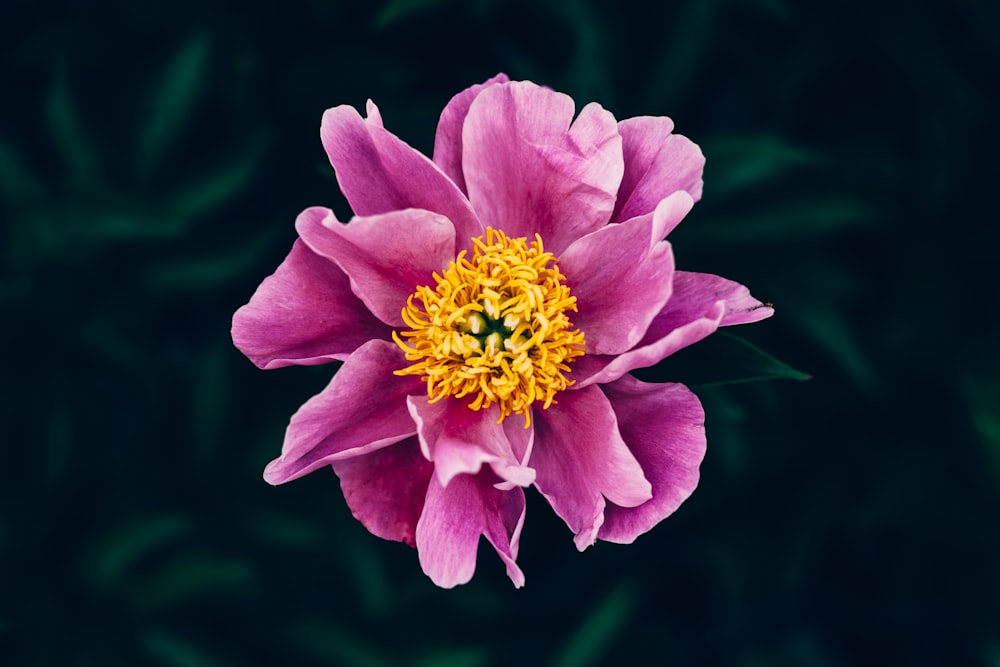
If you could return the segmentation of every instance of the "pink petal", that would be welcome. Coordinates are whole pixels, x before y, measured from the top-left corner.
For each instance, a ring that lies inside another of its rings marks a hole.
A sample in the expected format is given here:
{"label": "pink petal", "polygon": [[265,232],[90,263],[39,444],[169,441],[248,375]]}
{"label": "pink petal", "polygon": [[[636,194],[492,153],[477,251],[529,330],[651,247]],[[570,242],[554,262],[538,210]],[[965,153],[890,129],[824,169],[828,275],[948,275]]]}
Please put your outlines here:
{"label": "pink petal", "polygon": [[609,503],[605,511],[605,520],[598,533],[600,539],[621,543],[629,543],[675,511],[696,487],[699,476],[699,466],[705,454],[706,442],[703,410],[697,397],[682,384],[649,384],[627,375],[615,382],[601,387],[614,409],[622,436],[652,485],[653,498],[640,505],[626,508]]}
{"label": "pink petal", "polygon": [[574,104],[570,97],[528,82],[513,82],[493,85],[481,91],[471,104],[463,128],[463,171],[470,200],[484,226],[502,229],[510,236],[532,238],[536,232],[540,233],[547,249],[558,254],[575,240],[608,222],[624,169],[621,151],[621,142],[613,115],[596,104],[587,105],[573,122]]}
{"label": "pink petal", "polygon": [[489,464],[501,480],[520,486],[528,486],[535,480],[534,470],[523,465],[514,450],[503,425],[498,423],[499,409],[496,405],[476,412],[468,407],[469,400],[447,399],[431,404],[426,396],[412,396],[407,399],[409,411],[416,424],[420,445],[425,457],[433,462],[439,483],[445,487],[458,475],[479,472],[484,463]]}
{"label": "pink petal", "polygon": [[636,459],[629,450],[618,429],[615,414],[607,398],[596,386],[560,393],[557,404],[546,410],[534,410],[536,443],[529,462],[537,471],[536,486],[557,513],[576,535],[575,543],[581,551],[594,542],[604,519],[605,498],[621,506],[630,507],[638,505],[652,498],[652,489]]}
{"label": "pink petal", "polygon": [[671,295],[674,264],[670,244],[663,240],[666,228],[674,226],[693,206],[693,202],[686,192],[678,192],[660,202],[655,212],[615,225],[607,225],[573,243],[559,258],[559,264],[577,301],[578,312],[572,315],[572,323],[585,333],[587,352],[591,354],[617,354],[630,349],[642,338],[654,316],[661,310]]}
{"label": "pink petal", "polygon": [[[513,453],[514,461],[527,462],[530,457],[534,442],[534,428],[524,428],[523,422],[519,419],[506,419],[503,423],[504,431]],[[495,485],[498,489],[505,490],[512,488],[518,484],[514,481],[503,480]],[[533,468],[527,468],[531,473],[531,479],[534,480],[535,473]]]}
{"label": "pink petal", "polygon": [[437,128],[433,154],[433,160],[450,179],[466,194],[465,176],[462,171],[462,155],[463,151],[462,136],[464,122],[472,102],[484,88],[510,81],[505,74],[500,73],[481,84],[474,85],[453,97],[445,107],[441,114]]}
{"label": "pink petal", "polygon": [[287,429],[281,456],[266,467],[263,479],[272,484],[280,484],[297,478],[333,462],[364,454],[415,435],[416,427],[406,408],[406,396],[423,392],[423,384],[418,378],[394,376],[393,371],[406,366],[406,361],[398,347],[392,342],[373,339],[350,355],[325,389],[305,403],[293,416]]}
{"label": "pink petal", "polygon": [[270,369],[293,365],[314,365],[343,359],[369,339],[389,339],[390,329],[372,315],[361,301],[351,292],[347,276],[332,262],[315,254],[297,239],[290,253],[273,274],[264,279],[248,303],[233,314],[232,337],[235,345],[259,368]]}
{"label": "pink petal", "polygon": [[633,349],[618,356],[602,355],[587,355],[575,360],[570,377],[576,383],[573,388],[581,388],[596,383],[612,382],[634,369],[652,366],[675,352],[708,336],[719,327],[751,322],[766,318],[773,314],[773,309],[752,297],[747,289],[738,283],[714,275],[674,271],[673,292],[664,309],[654,318],[641,341]]}
{"label": "pink petal", "polygon": [[449,588],[468,582],[474,573],[480,535],[484,536],[504,562],[508,575],[516,587],[524,586],[524,575],[515,562],[525,513],[525,501],[523,491],[519,488],[503,491],[493,487],[494,478],[488,471],[478,475],[458,475],[444,488],[434,476],[430,481],[423,512],[417,525],[416,538],[419,559],[424,572],[439,586]]}
{"label": "pink petal", "polygon": [[644,116],[626,119],[620,122],[618,128],[622,137],[625,169],[612,221],[620,221],[651,212],[662,199],[678,191],[687,191],[695,201],[700,199],[702,191],[702,173],[705,160],[698,146],[684,136],[672,134],[673,122],[669,118]]}
{"label": "pink petal", "polygon": [[352,458],[334,461],[332,465],[340,480],[345,499],[353,514],[371,533],[384,539],[398,541],[416,547],[416,526],[423,509],[429,483],[434,466],[422,456],[416,437],[409,437],[395,444]]}
{"label": "pink petal", "polygon": [[687,316],[683,313],[694,314],[707,303],[722,299],[725,303],[725,311],[719,326],[729,326],[756,322],[771,317],[774,313],[773,307],[764,304],[751,295],[748,288],[741,284],[713,274],[679,271],[674,274],[674,286],[680,296],[673,309],[675,320],[682,320]]}
{"label": "pink petal", "polygon": [[352,107],[345,105],[329,109],[324,114],[321,127],[321,137],[343,193],[357,215],[368,216],[408,208],[425,209],[442,215],[451,220],[461,240],[482,234],[483,229],[464,194],[432,161],[383,128],[377,107],[369,101],[367,121]]}
{"label": "pink petal", "polygon": [[670,328],[668,315],[663,311],[654,319],[643,340],[633,349],[619,355],[586,355],[575,360],[570,377],[575,383],[571,389],[580,389],[598,383],[608,383],[618,379],[634,369],[650,367],[681,349],[708,336],[717,329],[724,312],[724,302],[717,302],[702,317],[674,328]]}
{"label": "pink petal", "polygon": [[409,297],[418,285],[434,285],[433,273],[446,267],[455,257],[455,231],[448,219],[437,214],[419,209],[410,209],[383,214],[354,218],[348,224],[339,223],[328,209],[312,208],[301,213],[296,222],[296,228],[304,242],[315,252],[336,262],[350,279],[351,288],[374,315],[391,326],[403,327],[401,312]]}

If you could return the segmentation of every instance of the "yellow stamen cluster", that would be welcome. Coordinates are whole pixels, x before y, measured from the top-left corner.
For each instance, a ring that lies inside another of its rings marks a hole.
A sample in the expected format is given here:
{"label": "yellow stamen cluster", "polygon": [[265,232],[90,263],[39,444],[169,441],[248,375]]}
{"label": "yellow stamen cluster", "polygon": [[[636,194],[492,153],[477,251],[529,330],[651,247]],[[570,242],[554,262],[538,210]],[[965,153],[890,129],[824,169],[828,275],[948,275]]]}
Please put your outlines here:
{"label": "yellow stamen cluster", "polygon": [[551,253],[544,251],[539,235],[529,245],[526,238],[509,238],[501,231],[488,228],[484,236],[474,238],[471,258],[464,250],[441,274],[433,273],[437,287],[420,286],[408,299],[401,316],[410,329],[392,337],[413,364],[394,373],[398,375],[420,375],[425,379],[431,403],[447,397],[475,396],[469,406],[476,411],[498,403],[501,413],[499,421],[516,412],[525,415],[525,428],[530,425],[530,408],[535,401],[541,401],[543,410],[553,404],[555,394],[572,384],[565,376],[573,359],[584,354],[584,333],[573,329],[566,312],[576,310],[576,298],[571,295]]}

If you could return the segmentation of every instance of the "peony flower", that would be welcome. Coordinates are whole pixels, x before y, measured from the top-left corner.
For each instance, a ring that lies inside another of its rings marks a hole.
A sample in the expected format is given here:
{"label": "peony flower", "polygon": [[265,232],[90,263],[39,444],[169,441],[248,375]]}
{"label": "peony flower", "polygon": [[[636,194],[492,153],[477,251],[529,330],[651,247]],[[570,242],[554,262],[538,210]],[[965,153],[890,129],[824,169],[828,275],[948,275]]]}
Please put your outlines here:
{"label": "peony flower", "polygon": [[281,455],[266,467],[264,480],[277,485],[331,465],[353,514],[374,535],[416,546],[423,571],[443,588],[465,583],[472,577],[481,535],[494,547],[516,587],[525,581],[516,560],[525,511],[524,488],[534,486],[572,531],[578,550],[601,540],[629,544],[675,510],[694,490],[706,445],[703,407],[683,384],[643,382],[630,375],[725,326],[762,320],[773,313],[741,285],[718,276],[676,270],[668,235],[701,196],[703,154],[664,117],[636,117],[619,122],[596,102],[576,113],[572,98],[528,81],[512,82],[502,74],[457,94],[442,111],[430,160],[385,129],[377,107],[369,100],[365,119],[350,105],[328,109],[322,118],[321,139],[355,217],[344,224],[327,208],[307,208],[296,220],[298,236],[288,256],[233,318],[233,343],[262,369],[343,361],[327,388],[300,407],[288,425]]}

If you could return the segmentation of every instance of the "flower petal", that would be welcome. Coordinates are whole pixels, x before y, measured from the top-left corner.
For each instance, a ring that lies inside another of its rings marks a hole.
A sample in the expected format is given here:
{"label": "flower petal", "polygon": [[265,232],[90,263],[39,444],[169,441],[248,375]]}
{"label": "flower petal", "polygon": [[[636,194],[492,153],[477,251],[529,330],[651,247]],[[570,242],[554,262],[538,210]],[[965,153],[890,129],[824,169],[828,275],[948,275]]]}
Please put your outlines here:
{"label": "flower petal", "polygon": [[422,456],[417,439],[411,436],[395,444],[348,459],[334,461],[332,465],[340,480],[345,499],[354,516],[373,534],[384,539],[403,542],[416,547],[416,526],[423,509],[429,483],[434,466]]}
{"label": "flower petal", "polygon": [[495,405],[488,409],[476,411],[469,408],[467,400],[446,399],[431,404],[426,396],[411,396],[406,400],[410,413],[416,423],[421,449],[428,460],[433,461],[437,478],[441,486],[447,486],[457,475],[480,472],[483,463],[488,463],[502,480],[519,486],[528,486],[534,481],[535,471],[523,465],[523,460],[516,455],[503,425],[498,422],[499,408]]}
{"label": "flower petal", "polygon": [[344,105],[329,109],[324,113],[321,128],[321,138],[344,195],[357,215],[367,216],[408,208],[420,208],[440,214],[451,220],[461,240],[482,234],[483,229],[464,194],[431,160],[383,128],[377,107],[368,101],[368,119],[363,119],[353,107]]}
{"label": "flower petal", "polygon": [[528,82],[509,82],[486,87],[471,103],[463,128],[463,171],[470,200],[483,225],[503,230],[508,236],[532,238],[536,232],[540,233],[547,249],[558,254],[576,239],[607,223],[613,208],[624,167],[621,150],[621,139],[613,116],[597,104],[588,104],[573,122],[574,104],[570,97]]}
{"label": "flower petal", "polygon": [[604,520],[605,498],[621,506],[633,507],[652,498],[652,489],[636,459],[629,450],[618,429],[614,412],[606,396],[596,386],[560,394],[558,403],[545,410],[534,410],[536,444],[529,462],[537,471],[536,486],[553,508],[575,534],[576,547],[581,551],[593,543]]}
{"label": "flower petal", "polygon": [[432,274],[446,267],[455,257],[455,231],[448,219],[438,214],[418,209],[410,209],[363,217],[356,217],[346,224],[338,222],[330,210],[316,207],[305,210],[297,219],[296,228],[305,243],[315,252],[336,262],[350,279],[351,288],[374,315],[387,324],[398,327],[404,326],[401,310],[418,285],[434,285]]}
{"label": "flower petal", "polygon": [[618,354],[631,348],[642,338],[655,315],[663,308],[671,294],[674,263],[669,243],[663,240],[666,228],[674,226],[694,205],[687,192],[678,192],[660,202],[655,212],[614,225],[607,225],[573,243],[559,258],[559,266],[565,274],[572,293],[576,297],[578,312],[572,316],[573,324],[585,333],[588,354]]}
{"label": "flower petal", "polygon": [[335,461],[361,455],[397,442],[415,434],[416,427],[406,408],[406,395],[422,393],[424,387],[418,378],[393,376],[393,371],[406,366],[401,350],[392,342],[373,339],[350,355],[325,389],[302,405],[292,418],[287,429],[281,456],[266,467],[263,479],[272,484],[279,484],[295,479]]}
{"label": "flower petal", "polygon": [[464,175],[462,169],[462,158],[463,150],[462,135],[464,122],[472,102],[484,88],[510,81],[505,74],[500,73],[483,83],[472,86],[453,97],[442,111],[437,128],[433,154],[433,161],[459,188],[463,193],[467,193]]}
{"label": "flower petal", "polygon": [[719,326],[727,326],[751,323],[771,317],[774,313],[773,307],[762,303],[751,295],[748,288],[741,284],[713,274],[679,271],[674,274],[674,286],[678,294],[678,299],[671,309],[674,314],[675,321],[681,321],[703,309],[705,304],[718,300],[725,301],[725,311]]}
{"label": "flower petal", "polygon": [[525,515],[525,497],[520,488],[504,491],[494,487],[495,478],[488,470],[478,475],[458,475],[444,488],[433,475],[430,481],[423,512],[417,525],[416,539],[419,558],[423,570],[438,586],[449,588],[468,582],[474,573],[480,535],[486,537],[504,563],[508,575],[516,587],[524,586],[524,575],[516,563],[519,539]]}
{"label": "flower petal", "polygon": [[625,169],[612,221],[620,221],[648,213],[664,198],[678,191],[687,191],[696,202],[702,197],[702,175],[705,159],[699,147],[684,136],[672,134],[673,122],[670,118],[645,116],[626,119],[619,123],[618,130],[622,137]]}
{"label": "flower petal", "polygon": [[621,543],[629,543],[675,511],[693,491],[699,479],[699,466],[705,454],[706,444],[703,409],[697,397],[682,384],[647,384],[627,375],[615,382],[601,387],[614,409],[622,436],[651,483],[653,498],[637,507],[622,507],[609,503],[605,511],[605,520],[598,533],[600,539]]}
{"label": "flower petal", "polygon": [[270,369],[293,365],[313,365],[344,359],[366,341],[373,339],[390,339],[390,329],[371,314],[362,302],[350,290],[348,278],[336,264],[315,254],[300,240],[296,240],[290,253],[273,274],[265,278],[249,301],[233,315],[232,336],[235,345],[259,368]]}
{"label": "flower petal", "polygon": [[602,355],[586,355],[575,360],[570,375],[576,389],[599,383],[612,382],[634,369],[652,366],[683,348],[705,338],[721,326],[740,324],[764,319],[773,314],[773,309],[752,297],[747,289],[738,283],[710,274],[674,271],[673,292],[664,309],[654,318],[642,339],[634,348],[618,356]]}

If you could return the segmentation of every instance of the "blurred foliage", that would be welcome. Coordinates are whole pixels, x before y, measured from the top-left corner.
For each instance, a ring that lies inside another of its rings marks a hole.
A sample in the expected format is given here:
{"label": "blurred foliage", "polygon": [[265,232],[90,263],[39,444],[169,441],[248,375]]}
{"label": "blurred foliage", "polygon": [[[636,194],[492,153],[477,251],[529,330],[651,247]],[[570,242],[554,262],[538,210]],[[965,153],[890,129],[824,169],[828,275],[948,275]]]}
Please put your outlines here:
{"label": "blurred foliage", "polygon": [[[5,352],[0,427],[4,458],[0,518],[0,664],[217,666],[258,664],[443,666],[651,664],[714,665],[1000,665],[1000,376],[992,305],[998,216],[993,88],[1000,54],[1000,8],[984,1],[897,3],[682,0],[667,3],[515,0],[251,3],[238,8],[212,0],[148,4],[7,0],[0,8],[4,102],[0,110],[0,341]],[[725,274],[777,306],[773,320],[708,340],[647,372],[659,379],[694,383],[708,414],[709,448],[699,489],[676,515],[629,547],[601,544],[577,555],[568,532],[540,498],[531,494],[520,556],[528,587],[515,592],[487,548],[471,585],[439,591],[422,575],[412,550],[371,537],[346,510],[333,473],[318,473],[275,490],[259,479],[295,407],[329,381],[330,366],[259,373],[229,344],[229,319],[291,247],[295,214],[316,203],[349,217],[317,137],[323,108],[375,99],[389,129],[429,153],[438,112],[452,94],[499,71],[566,90],[581,104],[596,99],[618,116],[669,115],[708,155],[704,199],[671,237],[680,268]],[[766,384],[721,382],[784,377]]]}

